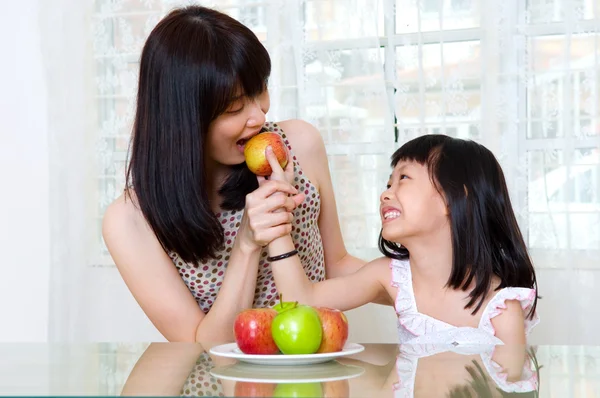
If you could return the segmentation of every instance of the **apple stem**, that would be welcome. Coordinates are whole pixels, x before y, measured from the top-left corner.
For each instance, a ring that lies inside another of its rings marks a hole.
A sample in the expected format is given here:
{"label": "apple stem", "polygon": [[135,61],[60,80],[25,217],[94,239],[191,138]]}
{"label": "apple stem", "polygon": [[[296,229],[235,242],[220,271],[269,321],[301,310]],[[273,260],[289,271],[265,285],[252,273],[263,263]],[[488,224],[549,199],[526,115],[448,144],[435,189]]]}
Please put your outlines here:
{"label": "apple stem", "polygon": [[298,301],[295,301],[293,307],[291,308],[296,308],[298,304]]}
{"label": "apple stem", "polygon": [[283,307],[282,298],[282,293],[280,293],[279,296],[279,301],[281,306]]}

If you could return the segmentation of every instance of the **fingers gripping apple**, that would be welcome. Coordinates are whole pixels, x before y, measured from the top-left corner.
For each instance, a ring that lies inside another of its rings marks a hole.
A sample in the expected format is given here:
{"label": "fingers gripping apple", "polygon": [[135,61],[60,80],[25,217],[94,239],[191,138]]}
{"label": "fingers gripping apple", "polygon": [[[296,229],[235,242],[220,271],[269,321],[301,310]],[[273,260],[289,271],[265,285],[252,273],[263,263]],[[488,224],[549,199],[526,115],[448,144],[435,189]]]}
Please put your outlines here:
{"label": "fingers gripping apple", "polygon": [[252,137],[244,146],[244,155],[247,166],[253,173],[259,176],[268,176],[272,174],[272,169],[267,159],[265,150],[270,145],[282,169],[285,169],[288,162],[287,150],[284,142],[282,138],[279,134],[271,132],[263,132]]}

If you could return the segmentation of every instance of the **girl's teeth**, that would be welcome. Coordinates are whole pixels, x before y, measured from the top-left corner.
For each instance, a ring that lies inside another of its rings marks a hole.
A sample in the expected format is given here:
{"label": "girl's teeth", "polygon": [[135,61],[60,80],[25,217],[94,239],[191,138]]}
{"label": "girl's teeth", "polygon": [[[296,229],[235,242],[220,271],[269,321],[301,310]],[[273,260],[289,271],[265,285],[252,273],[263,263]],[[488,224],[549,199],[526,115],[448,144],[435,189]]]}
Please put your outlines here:
{"label": "girl's teeth", "polygon": [[384,215],[385,220],[386,219],[399,217],[398,216],[401,214],[398,212],[389,212]]}

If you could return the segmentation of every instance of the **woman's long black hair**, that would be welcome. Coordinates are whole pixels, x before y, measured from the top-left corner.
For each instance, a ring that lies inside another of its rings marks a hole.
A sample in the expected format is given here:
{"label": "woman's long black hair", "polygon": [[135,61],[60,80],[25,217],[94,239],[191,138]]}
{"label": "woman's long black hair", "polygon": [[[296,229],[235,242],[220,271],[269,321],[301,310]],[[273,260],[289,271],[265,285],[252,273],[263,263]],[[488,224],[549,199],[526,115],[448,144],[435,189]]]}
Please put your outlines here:
{"label": "woman's long black hair", "polygon": [[[205,162],[205,139],[210,123],[225,111],[240,89],[246,96],[254,97],[264,92],[271,69],[270,58],[265,48],[250,30],[238,21],[220,12],[200,6],[190,6],[173,10],[159,22],[149,35],[141,55],[136,110],[131,148],[131,157],[127,169],[127,186],[132,187],[143,215],[165,250],[175,252],[186,262],[195,263],[210,257],[223,245],[223,230],[209,203]],[[258,186],[256,179],[242,163],[232,168],[232,174],[221,191],[223,209],[243,209],[246,194]]]}
{"label": "woman's long black hair", "polygon": [[[537,289],[536,275],[512,207],[503,171],[492,152],[476,142],[453,138],[443,135],[424,135],[407,142],[392,155],[391,167],[395,167],[401,161],[412,161],[428,167],[431,180],[447,204],[451,226],[453,257],[452,270],[447,284],[449,288],[466,290],[474,280],[475,287],[470,294],[470,299],[465,308],[473,308],[473,314],[480,309],[490,288],[494,274],[501,280],[498,289],[506,287],[521,287]],[[399,244],[385,240],[380,232],[379,249],[385,256],[401,260],[410,258],[408,250]],[[537,296],[528,316],[533,317],[537,302]]]}

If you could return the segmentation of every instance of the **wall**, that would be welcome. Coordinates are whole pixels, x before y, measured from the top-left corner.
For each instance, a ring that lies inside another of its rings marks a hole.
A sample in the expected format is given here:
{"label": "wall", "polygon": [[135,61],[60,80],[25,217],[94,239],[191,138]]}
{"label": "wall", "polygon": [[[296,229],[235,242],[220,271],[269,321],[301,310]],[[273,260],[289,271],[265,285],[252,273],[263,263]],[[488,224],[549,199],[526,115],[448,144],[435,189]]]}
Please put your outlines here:
{"label": "wall", "polygon": [[42,55],[40,50],[36,0],[25,0],[17,2],[0,2],[0,51],[2,58],[0,65],[0,180],[3,188],[0,197],[0,341],[43,341],[47,339],[50,258],[48,145],[48,133],[46,125],[46,95],[42,67]]}

